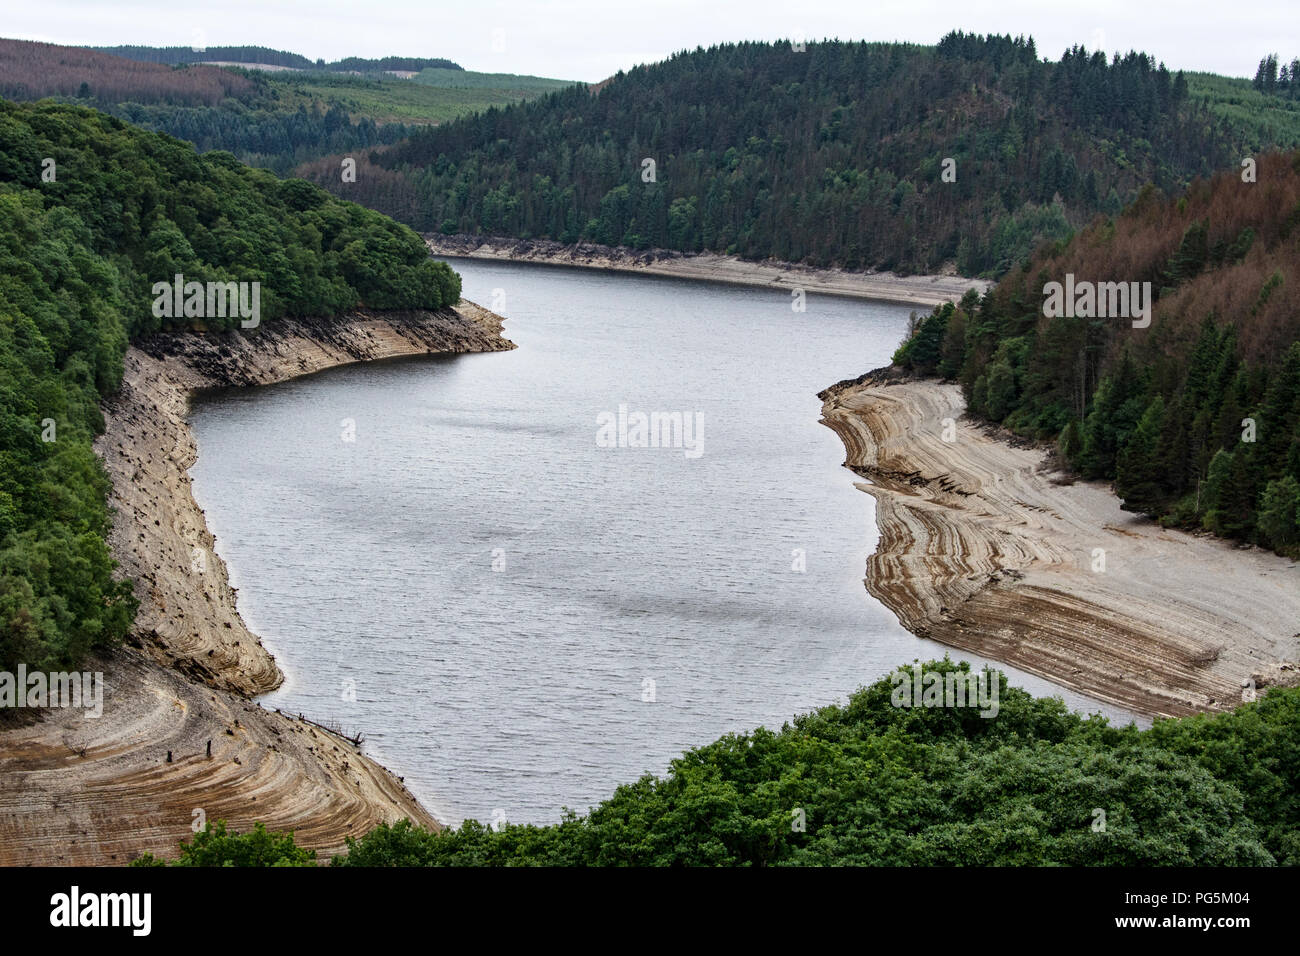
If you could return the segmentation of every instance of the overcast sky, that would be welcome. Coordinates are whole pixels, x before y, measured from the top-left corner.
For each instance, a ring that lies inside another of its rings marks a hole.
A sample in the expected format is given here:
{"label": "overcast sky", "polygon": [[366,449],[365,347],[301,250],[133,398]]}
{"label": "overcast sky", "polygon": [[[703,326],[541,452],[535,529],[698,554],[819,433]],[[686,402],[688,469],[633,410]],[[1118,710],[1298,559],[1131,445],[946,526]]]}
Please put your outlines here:
{"label": "overcast sky", "polygon": [[468,69],[597,81],[635,64],[660,60],[678,50],[743,39],[820,38],[902,40],[932,44],[951,29],[1034,35],[1040,56],[1055,58],[1075,42],[1112,52],[1139,49],[1153,54],[1173,69],[1201,70],[1250,77],[1263,54],[1277,51],[1287,60],[1300,55],[1300,7],[1295,0],[1241,0],[1230,2],[1143,0],[1094,0],[1068,3],[1049,0],[965,0],[956,3],[921,0],[558,0],[380,0],[376,3],[335,0],[228,0],[224,2],[187,2],[183,0],[42,0],[33,4],[9,0],[0,28],[2,36],[74,45],[260,45],[332,60],[351,55],[371,57],[394,55],[447,57]]}

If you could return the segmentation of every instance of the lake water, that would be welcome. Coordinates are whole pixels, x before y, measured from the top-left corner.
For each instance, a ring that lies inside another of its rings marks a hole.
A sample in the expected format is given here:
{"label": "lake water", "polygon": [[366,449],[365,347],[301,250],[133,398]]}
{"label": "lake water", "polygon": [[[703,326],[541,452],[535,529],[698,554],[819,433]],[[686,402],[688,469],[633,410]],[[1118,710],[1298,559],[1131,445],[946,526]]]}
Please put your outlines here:
{"label": "lake water", "polygon": [[[455,260],[467,297],[504,314],[515,352],[402,360],[345,367],[271,387],[224,391],[197,401],[192,418],[199,449],[193,486],[239,594],[239,610],[286,670],[286,685],[261,703],[365,732],[365,750],[398,774],[438,819],[553,823],[566,805],[580,813],[646,772],[659,774],[685,749],[835,702],[911,660],[943,656],[943,646],[911,636],[862,586],[866,558],[876,545],[872,499],[854,488],[839,439],[819,422],[818,389],[886,363],[905,329],[909,307],[814,295],[797,314],[786,292],[550,267]],[[620,407],[635,433],[635,413],[680,413],[692,426],[690,447],[617,447]],[[1037,693],[1062,693],[1045,681],[1011,671],[1013,681]],[[1072,707],[1122,713],[1064,692]],[[615,424],[598,437],[598,420]]]}

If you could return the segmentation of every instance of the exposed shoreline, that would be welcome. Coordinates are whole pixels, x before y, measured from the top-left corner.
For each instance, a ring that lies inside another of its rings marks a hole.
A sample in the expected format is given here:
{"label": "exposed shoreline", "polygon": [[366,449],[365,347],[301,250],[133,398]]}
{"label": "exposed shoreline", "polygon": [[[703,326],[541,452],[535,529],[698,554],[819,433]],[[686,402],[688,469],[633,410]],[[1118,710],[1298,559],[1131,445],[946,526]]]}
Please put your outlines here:
{"label": "exposed shoreline", "polygon": [[823,269],[773,260],[752,262],[714,253],[683,253],[665,249],[637,250],[586,243],[565,245],[554,241],[459,235],[425,235],[425,240],[433,255],[502,261],[525,262],[654,275],[789,290],[799,288],[808,293],[905,303],[929,308],[950,301],[957,301],[970,287],[984,293],[993,282],[950,275],[901,276],[886,272],[854,272],[836,269]]}
{"label": "exposed shoreline", "polygon": [[408,817],[427,828],[439,825],[398,779],[346,740],[322,728],[263,708],[250,698],[278,687],[284,678],[273,657],[243,622],[207,522],[191,493],[188,471],[197,454],[186,418],[191,397],[198,389],[275,383],[344,364],[410,355],[499,351],[515,347],[501,335],[501,318],[465,300],[442,312],[358,313],[329,320],[281,320],[249,333],[169,333],[146,337],[127,351],[122,389],[104,405],[106,429],[95,444],[113,484],[110,502],[115,511],[109,543],[122,575],[135,579],[140,606],[130,644],[87,666],[105,673],[104,716],[87,720],[79,710],[49,710],[31,725],[0,732],[0,865],[122,865],[144,850],[171,859],[180,840],[190,837],[195,810],[244,831],[260,820],[271,829],[294,830],[299,844],[328,855],[379,823]]}
{"label": "exposed shoreline", "polygon": [[[890,381],[889,374],[875,374],[822,391],[823,421],[844,440],[847,467],[870,482],[856,485],[875,499],[879,547],[867,561],[865,585],[912,633],[1029,671],[1084,694],[1153,717],[1228,710],[1247,699],[1242,686],[1251,680],[1257,689],[1300,682],[1300,564],[1256,548],[1240,548],[1219,539],[1171,530],[1120,509],[1120,500],[1103,484],[1072,480],[1054,471],[1041,449],[1018,446],[966,419],[959,387],[930,380]],[[947,419],[955,426],[954,441],[942,441]]]}

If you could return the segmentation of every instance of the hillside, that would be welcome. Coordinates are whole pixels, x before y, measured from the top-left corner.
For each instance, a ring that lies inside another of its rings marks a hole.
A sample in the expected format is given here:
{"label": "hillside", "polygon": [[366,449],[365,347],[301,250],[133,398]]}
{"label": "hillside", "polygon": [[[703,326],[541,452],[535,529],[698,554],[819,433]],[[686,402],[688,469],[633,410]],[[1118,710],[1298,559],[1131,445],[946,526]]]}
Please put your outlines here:
{"label": "hillside", "polygon": [[407,79],[372,74],[362,77],[309,72],[274,75],[270,84],[284,108],[318,105],[345,110],[354,117],[363,117],[378,124],[404,123],[412,134],[419,126],[444,123],[488,109],[526,101],[572,84],[568,81],[509,74],[490,74],[464,70],[427,69]]}
{"label": "hillside", "polygon": [[344,72],[420,71],[426,69],[461,70],[459,65],[447,59],[392,56],[374,59],[350,57],[328,63],[321,59],[312,60],[300,54],[257,46],[215,46],[198,49],[184,46],[160,47],[128,45],[87,48],[103,53],[141,62],[175,65],[207,63],[214,62],[273,66],[287,69]]}
{"label": "hillside", "polygon": [[[359,206],[334,199],[313,185],[242,166],[226,153],[198,154],[188,145],[86,109],[60,105],[0,103],[0,416],[0,669],[69,665],[125,636],[136,607],[129,582],[116,581],[106,544],[108,481],[90,443],[104,425],[98,403],[120,384],[128,340],[166,328],[225,328],[298,316],[337,316],[364,306],[376,309],[435,309],[459,301],[460,278],[444,264],[431,262],[422,241],[412,231]],[[192,311],[187,289],[184,316],[160,308],[155,282],[171,284],[176,273],[187,281],[241,283],[255,312],[213,311],[211,299]]]}
{"label": "hillside", "polygon": [[1211,112],[1242,133],[1249,152],[1263,151],[1273,145],[1286,147],[1300,143],[1300,99],[1267,93],[1254,88],[1249,80],[1204,73],[1188,73],[1187,77],[1190,96],[1206,105]]}
{"label": "hillside", "polygon": [[31,100],[49,96],[92,98],[105,102],[165,103],[174,106],[215,106],[229,99],[245,99],[255,91],[257,85],[250,79],[216,67],[204,66],[179,71],[160,64],[135,62],[95,51],[20,40],[0,39],[0,96],[14,100]]}
{"label": "hillside", "polygon": [[415,83],[440,88],[454,88],[538,93],[560,89],[574,84],[570,81],[525,75],[498,73],[483,73],[465,70],[429,67],[422,70],[411,78]]}
{"label": "hillside", "polygon": [[[1259,156],[1255,182],[1239,166],[1193,183],[1184,195],[1169,199],[1150,188],[1120,217],[1099,219],[1066,243],[1048,245],[1003,280],[986,298],[936,310],[894,357],[901,365],[961,380],[971,412],[1033,438],[1056,440],[1062,457],[1085,477],[1111,479],[1127,510],[1148,513],[1171,525],[1200,528],[1300,557],[1300,315],[1293,290],[1300,288],[1300,152]],[[1104,317],[1100,300],[1049,317],[1048,283],[1092,282],[1148,283],[1153,305],[1140,319]]]}
{"label": "hillside", "polygon": [[421,231],[506,236],[723,253],[839,267],[934,271],[949,263],[964,274],[1002,274],[1044,238],[1062,238],[1100,212],[1116,214],[1148,181],[1169,190],[1237,161],[1251,142],[1295,138],[1289,126],[1241,123],[1190,94],[1188,82],[1140,52],[1113,59],[1075,47],[1058,62],[1040,61],[1032,39],[951,34],[936,46],[826,41],[796,52],[787,44],[746,43],[699,49],[617,75],[597,92],[576,88],[416,133],[409,141],[377,154],[355,193],[359,201],[400,217]]}
{"label": "hillside", "polygon": [[[50,97],[108,112],[141,127],[187,140],[203,151],[220,148],[247,162],[285,175],[300,164],[327,155],[352,155],[399,141],[423,125],[446,122],[491,107],[521,102],[567,84],[560,80],[469,72],[443,60],[396,58],[370,61],[344,60],[349,69],[327,69],[294,54],[278,54],[279,59],[301,64],[276,73],[198,65],[170,65],[185,60],[179,53],[149,59],[136,48],[108,48],[102,51],[0,38],[0,96],[21,102]],[[231,57],[269,56],[277,51],[251,47],[221,49]],[[413,80],[385,74],[380,68],[424,70]],[[135,50],[135,59],[111,54],[122,49]]]}

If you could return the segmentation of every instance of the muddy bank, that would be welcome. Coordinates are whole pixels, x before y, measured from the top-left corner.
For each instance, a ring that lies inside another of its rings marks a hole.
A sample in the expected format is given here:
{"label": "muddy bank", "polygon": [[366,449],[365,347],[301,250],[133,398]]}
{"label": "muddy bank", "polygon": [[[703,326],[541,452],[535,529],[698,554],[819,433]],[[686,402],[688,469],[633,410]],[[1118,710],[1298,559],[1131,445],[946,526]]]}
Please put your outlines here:
{"label": "muddy bank", "polygon": [[426,242],[434,255],[552,264],[722,282],[815,293],[907,303],[930,308],[943,302],[956,301],[971,287],[983,294],[993,283],[954,275],[901,276],[885,272],[858,272],[816,268],[773,260],[752,262],[713,253],[684,253],[671,250],[639,250],[586,243],[566,245],[550,240],[521,240],[497,237],[425,235]]}
{"label": "muddy bank", "polygon": [[856,486],[874,497],[880,546],[867,562],[865,586],[914,633],[1021,668],[1088,695],[1155,717],[1232,709],[1254,688],[1300,683],[1300,565],[1263,551],[1169,529],[1121,510],[1119,499],[1103,484],[1073,481],[1053,470],[1042,450],[1015,445],[962,418],[965,406],[958,387],[929,380],[892,380],[888,373],[838,385],[822,393],[824,421],[846,444],[846,466],[868,480]]}
{"label": "muddy bank", "polygon": [[196,810],[244,830],[257,821],[298,832],[298,843],[329,853],[380,822],[408,818],[429,827],[437,824],[400,782],[343,737],[262,707],[247,698],[278,687],[284,678],[274,660],[240,618],[224,566],[191,491],[188,473],[197,453],[186,419],[190,397],[196,389],[273,383],[342,364],[408,355],[497,351],[515,347],[501,336],[501,318],[466,301],[440,313],[359,313],[330,320],[282,320],[251,331],[218,334],[170,333],[144,338],[127,352],[122,389],[105,406],[106,431],[95,443],[112,481],[114,520],[109,542],[122,574],[134,579],[140,609],[130,643],[94,665],[107,682],[102,718],[88,719],[76,710],[47,711],[40,722],[0,733],[0,865],[124,863],[143,850],[174,857],[178,841],[189,836]]}

